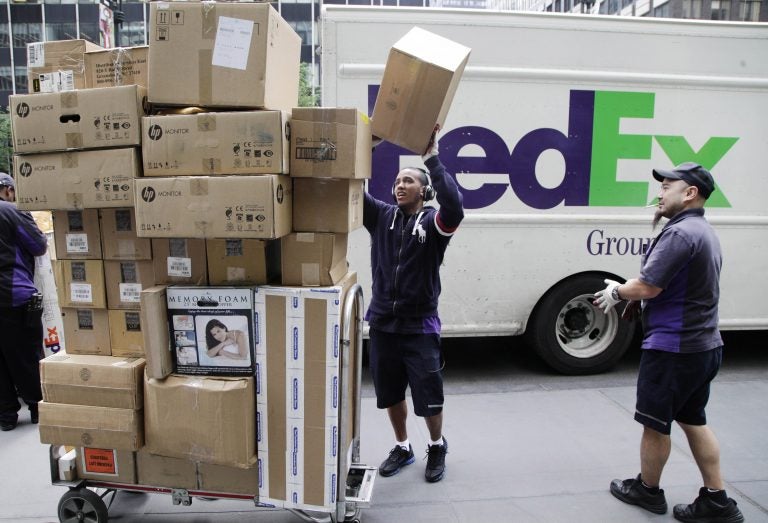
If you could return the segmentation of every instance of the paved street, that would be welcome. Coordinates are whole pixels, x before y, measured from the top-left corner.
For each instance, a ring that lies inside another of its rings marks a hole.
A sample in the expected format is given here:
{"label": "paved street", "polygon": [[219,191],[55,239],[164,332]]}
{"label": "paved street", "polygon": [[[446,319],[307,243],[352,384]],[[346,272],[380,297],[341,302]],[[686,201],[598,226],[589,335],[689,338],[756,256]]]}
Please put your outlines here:
{"label": "paved street", "polygon": [[[504,345],[521,343],[517,340],[452,340],[446,343],[446,405],[445,432],[450,444],[446,480],[435,485],[423,482],[424,453],[427,437],[423,423],[413,418],[409,423],[410,438],[417,452],[417,462],[392,478],[377,478],[373,506],[362,511],[365,523],[420,522],[460,523],[493,522],[619,522],[673,521],[671,514],[657,516],[615,500],[607,491],[611,478],[635,476],[639,469],[638,449],[641,427],[631,418],[634,410],[634,374],[639,356],[636,351],[627,355],[615,371],[598,376],[568,377],[551,374],[536,358],[516,347],[504,351]],[[768,334],[729,334],[724,367],[714,385],[709,411],[710,423],[721,441],[722,467],[730,497],[736,499],[748,522],[768,522],[768,371]],[[0,456],[3,464],[0,522],[56,522],[56,506],[65,489],[50,485],[46,446],[39,444],[36,428],[28,424],[26,411],[17,430],[1,434]],[[119,492],[110,510],[111,521],[153,523],[173,522],[226,523],[245,521],[277,523],[301,521],[290,512],[254,509],[247,502],[194,500],[191,507],[173,506],[168,495],[139,495]],[[701,481],[681,430],[674,430],[672,453],[662,481],[670,506],[694,499]],[[363,404],[362,459],[377,466],[393,443],[385,413],[376,409],[370,385],[366,379]]]}

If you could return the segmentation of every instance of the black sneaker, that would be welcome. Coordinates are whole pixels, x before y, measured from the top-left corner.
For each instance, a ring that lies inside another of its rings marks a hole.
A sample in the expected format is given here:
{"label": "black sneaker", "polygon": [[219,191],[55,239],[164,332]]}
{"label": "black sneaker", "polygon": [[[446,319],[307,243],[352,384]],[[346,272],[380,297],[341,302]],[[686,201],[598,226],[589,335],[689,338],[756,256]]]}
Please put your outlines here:
{"label": "black sneaker", "polygon": [[673,514],[676,520],[685,522],[708,523],[740,523],[745,520],[735,501],[729,497],[724,505],[714,501],[705,487],[702,487],[696,500],[691,504],[680,504],[673,507]]}
{"label": "black sneaker", "polygon": [[402,467],[413,463],[415,459],[411,444],[408,451],[404,450],[400,445],[396,445],[390,452],[388,458],[381,463],[379,470],[379,474],[384,477],[388,477],[397,474]]}
{"label": "black sneaker", "polygon": [[39,415],[38,404],[36,403],[32,403],[28,405],[28,406],[30,413],[30,417],[32,425],[33,424],[38,424],[39,422]]}
{"label": "black sneaker", "polygon": [[17,421],[12,422],[8,421],[0,421],[0,430],[3,431],[10,431],[15,429],[17,425]]}
{"label": "black sneaker", "polygon": [[639,474],[636,478],[623,480],[615,479],[610,483],[610,491],[613,496],[622,501],[629,504],[638,506],[656,514],[665,514],[667,511],[667,504],[663,490],[659,488],[657,493],[653,494],[649,492],[647,488],[643,486]]}
{"label": "black sneaker", "polygon": [[425,473],[425,477],[426,481],[431,483],[440,481],[444,477],[445,467],[445,457],[448,452],[448,447],[447,440],[443,435],[443,445],[428,445],[427,454],[427,463]]}

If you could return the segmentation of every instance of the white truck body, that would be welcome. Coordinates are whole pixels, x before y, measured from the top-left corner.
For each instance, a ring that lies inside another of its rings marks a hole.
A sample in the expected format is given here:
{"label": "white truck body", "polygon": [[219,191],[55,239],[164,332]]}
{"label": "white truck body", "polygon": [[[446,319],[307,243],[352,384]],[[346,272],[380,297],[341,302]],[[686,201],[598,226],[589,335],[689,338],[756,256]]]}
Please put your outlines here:
{"label": "white truck body", "polygon": [[[455,177],[464,196],[466,217],[448,248],[441,273],[443,286],[439,307],[444,336],[511,335],[526,333],[544,359],[563,372],[590,372],[610,367],[627,347],[632,334],[614,313],[603,319],[591,312],[587,295],[602,288],[602,278],[629,279],[639,274],[640,252],[659,231],[650,229],[659,183],[652,179],[651,170],[694,160],[712,171],[718,188],[706,205],[706,215],[720,237],[724,260],[721,278],[720,323],[722,329],[768,329],[768,70],[768,24],[441,9],[324,6],[322,17],[322,105],[357,108],[370,115],[390,47],[415,25],[472,48],[471,56],[439,139],[441,160]],[[376,148],[368,191],[385,201],[399,167],[422,164],[418,156],[386,143]],[[363,228],[350,236],[349,262],[370,294],[370,238]]]}

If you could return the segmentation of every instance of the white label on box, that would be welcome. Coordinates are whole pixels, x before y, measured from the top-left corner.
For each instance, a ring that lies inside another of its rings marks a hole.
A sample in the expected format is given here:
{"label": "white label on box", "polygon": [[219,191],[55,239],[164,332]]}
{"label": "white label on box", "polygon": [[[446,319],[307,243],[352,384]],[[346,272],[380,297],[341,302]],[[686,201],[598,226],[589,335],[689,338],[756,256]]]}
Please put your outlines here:
{"label": "white label on box", "polygon": [[246,70],[253,31],[254,21],[221,16],[218,25],[212,60],[212,65],[242,70]]}
{"label": "white label on box", "polygon": [[27,45],[27,61],[28,67],[42,67],[45,65],[44,46],[44,42],[38,42],[36,43],[31,43]]}
{"label": "white label on box", "polygon": [[121,302],[139,303],[142,289],[142,285],[135,283],[119,283],[120,299]]}
{"label": "white label on box", "polygon": [[70,70],[61,70],[56,72],[41,74],[39,76],[40,93],[53,93],[74,90],[74,73]]}
{"label": "white label on box", "polygon": [[92,285],[87,283],[70,283],[70,298],[72,302],[87,303],[93,303]]}
{"label": "white label on box", "polygon": [[66,234],[66,253],[86,253],[89,251],[88,244],[88,238],[87,234],[77,233],[79,234]]}
{"label": "white label on box", "polygon": [[188,278],[192,276],[191,269],[192,262],[191,258],[175,257],[167,257],[167,270],[168,276],[181,277]]}

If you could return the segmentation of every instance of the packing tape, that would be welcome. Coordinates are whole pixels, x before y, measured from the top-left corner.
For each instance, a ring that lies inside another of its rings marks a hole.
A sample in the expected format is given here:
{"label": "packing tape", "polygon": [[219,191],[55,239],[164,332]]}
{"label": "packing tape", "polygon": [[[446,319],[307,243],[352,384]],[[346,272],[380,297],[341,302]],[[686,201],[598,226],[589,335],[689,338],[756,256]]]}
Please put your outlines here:
{"label": "packing tape", "polygon": [[200,161],[202,162],[201,171],[204,174],[211,174],[218,173],[222,172],[221,164],[221,160],[217,158],[204,158]]}
{"label": "packing tape", "polygon": [[201,49],[198,53],[198,67],[199,71],[198,80],[198,85],[199,99],[202,105],[210,104],[212,100],[213,78],[212,63],[213,49]]}
{"label": "packing tape", "polygon": [[302,286],[313,286],[320,285],[320,265],[317,263],[301,263],[301,276]]}
{"label": "packing tape", "polygon": [[312,232],[307,233],[303,233],[299,232],[301,233],[295,233],[295,238],[297,242],[303,242],[314,243],[315,239],[315,233],[310,233]]}
{"label": "packing tape", "polygon": [[115,86],[121,86],[123,81],[123,68],[124,62],[130,60],[130,54],[128,50],[124,48],[118,48],[112,53],[114,57],[112,61],[113,73],[113,81]]}
{"label": "packing tape", "polygon": [[83,193],[66,193],[66,199],[69,207],[73,209],[83,209]]}
{"label": "packing tape", "polygon": [[201,20],[202,24],[201,28],[202,32],[201,37],[204,40],[215,40],[217,29],[217,15],[214,2],[203,1],[201,4]]}
{"label": "packing tape", "polygon": [[215,113],[202,113],[197,116],[197,128],[198,132],[209,132],[216,131],[217,127],[217,121]]}
{"label": "packing tape", "polygon": [[63,153],[61,158],[62,168],[67,169],[73,169],[79,167],[79,153]]}
{"label": "packing tape", "polygon": [[78,107],[78,96],[77,91],[67,91],[60,94],[60,104],[62,108],[73,108]]}
{"label": "packing tape", "polygon": [[197,178],[190,180],[190,196],[206,196],[209,194],[208,181],[207,179]]}
{"label": "packing tape", "polygon": [[78,132],[76,133],[65,133],[65,142],[68,149],[83,149],[83,142],[82,133]]}

